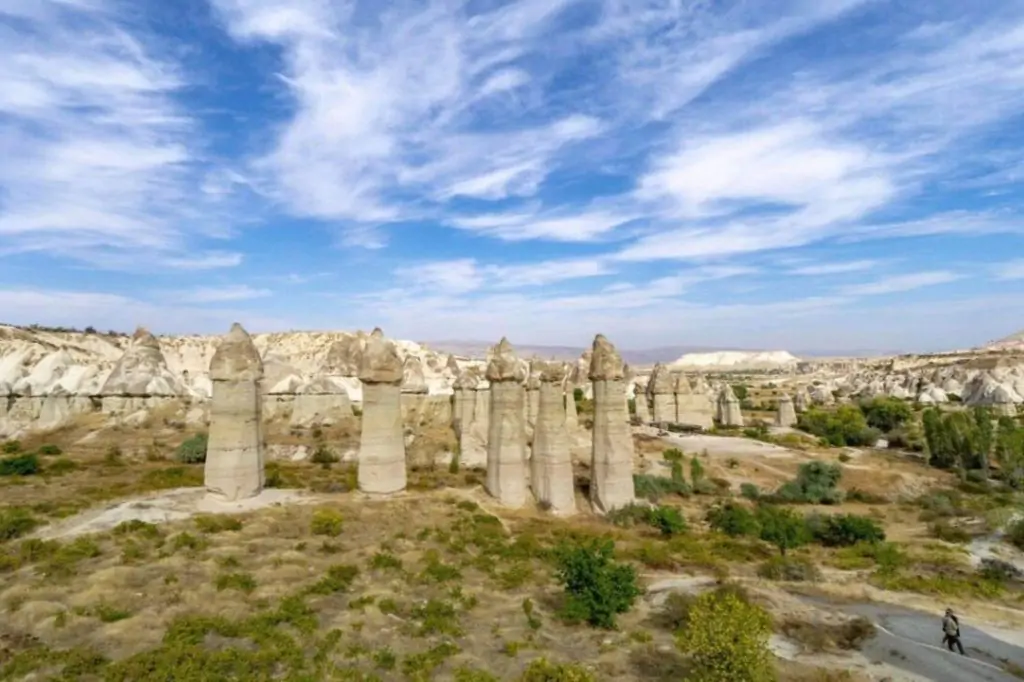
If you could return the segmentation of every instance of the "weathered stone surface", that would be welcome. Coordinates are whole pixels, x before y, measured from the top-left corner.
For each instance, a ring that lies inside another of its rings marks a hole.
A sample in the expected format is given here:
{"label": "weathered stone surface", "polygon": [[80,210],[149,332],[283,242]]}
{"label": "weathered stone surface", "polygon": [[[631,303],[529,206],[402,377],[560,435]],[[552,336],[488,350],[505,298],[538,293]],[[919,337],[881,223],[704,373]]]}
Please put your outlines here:
{"label": "weathered stone surface", "polygon": [[358,377],[364,383],[374,383],[399,385],[403,379],[403,364],[393,343],[386,339],[378,327],[367,339],[361,358]]}
{"label": "weathered stone surface", "polygon": [[533,429],[536,423],[539,409],[539,393],[541,386],[540,371],[539,366],[545,363],[539,360],[533,360],[529,365],[528,375],[526,381],[525,387],[526,391],[526,421],[528,438],[533,436]]}
{"label": "weathered stone surface", "polygon": [[782,395],[779,401],[775,422],[776,426],[785,427],[793,427],[797,422],[797,418],[794,404],[789,395]]}
{"label": "weathered stone surface", "polygon": [[562,385],[565,375],[565,367],[559,363],[535,363],[533,368],[537,376],[539,385],[538,394],[539,400],[537,420],[535,425],[531,461],[531,486],[536,499],[556,514],[570,514],[575,512],[575,498],[573,474],[567,429],[564,396]]}
{"label": "weathered stone surface", "polygon": [[418,357],[410,355],[403,364],[402,382],[401,387],[403,393],[422,394],[428,393],[429,389],[427,385],[421,360]]}
{"label": "weathered stone surface", "polygon": [[729,385],[727,383],[723,388],[720,394],[718,411],[720,416],[720,421],[723,426],[733,426],[740,427],[744,425],[744,422],[740,406],[740,402]]}
{"label": "weathered stone surface", "polygon": [[185,390],[178,380],[169,370],[158,340],[149,332],[141,327],[136,330],[122,356],[117,362],[98,393],[102,396],[133,397],[166,396],[175,396],[185,394]]}
{"label": "weathered stone surface", "polygon": [[694,392],[685,373],[681,373],[676,376],[675,384],[676,422],[680,424],[708,429],[713,426],[714,409],[712,404],[706,395]]}
{"label": "weathered stone surface", "polygon": [[389,383],[365,382],[363,386],[363,410],[357,478],[359,490],[367,493],[380,494],[396,493],[405,489],[407,482],[405,444],[403,433],[400,388],[396,380]]}
{"label": "weathered stone surface", "polygon": [[468,429],[463,428],[463,435],[460,439],[460,457],[463,464],[468,467],[475,468],[487,467],[491,395],[489,385],[484,381],[480,381],[472,392],[472,418]]}
{"label": "weathered stone surface", "polygon": [[363,350],[366,340],[365,334],[358,334],[344,337],[336,341],[330,346],[321,370],[328,375],[346,377],[358,377],[361,363]]}
{"label": "weathered stone surface", "polygon": [[591,465],[591,502],[597,512],[604,513],[634,502],[633,471],[634,448],[625,397],[625,374],[622,360],[615,348],[604,336],[599,334],[594,340],[592,360],[589,375],[593,383],[594,417]]}
{"label": "weathered stone surface", "polygon": [[575,430],[579,428],[579,424],[575,398],[575,386],[567,379],[565,387],[565,392],[564,401],[566,413],[566,421],[567,429],[571,430]]}
{"label": "weathered stone surface", "polygon": [[326,377],[320,377],[296,387],[292,404],[292,412],[290,421],[291,425],[306,427],[317,425],[332,425],[343,419],[353,418],[354,416],[350,399],[346,390]]}
{"label": "weathered stone surface", "polygon": [[224,338],[214,354],[210,364],[210,375],[213,381],[209,433],[204,475],[204,484],[209,495],[222,501],[233,501],[256,496],[261,492],[264,482],[264,445],[262,425],[262,398],[261,394],[262,364],[259,353],[245,330],[237,322]]}
{"label": "weathered stone surface", "polygon": [[475,390],[479,382],[477,374],[469,368],[459,372],[453,386],[453,427],[461,439],[463,428],[471,423],[473,416],[473,410],[475,398]]}
{"label": "weathered stone surface", "polygon": [[403,367],[394,344],[386,339],[378,328],[367,339],[358,375],[362,383],[363,409],[358,470],[358,484],[361,491],[369,493],[388,494],[404,490],[407,480],[401,387]]}
{"label": "weathered stone surface", "polygon": [[510,343],[504,337],[499,344],[492,349],[486,375],[490,383],[490,409],[487,448],[487,491],[505,506],[517,508],[525,504],[527,495],[526,476],[526,462],[527,458],[524,416],[525,391],[523,385],[525,373]]}
{"label": "weathered stone surface", "polygon": [[810,399],[804,387],[800,387],[797,391],[793,400],[795,410],[797,414],[803,413],[808,407],[810,403]]}
{"label": "weathered stone surface", "polygon": [[667,367],[658,362],[654,368],[648,386],[648,392],[651,397],[653,406],[653,420],[657,423],[665,423],[674,422],[676,418],[675,392],[675,382]]}

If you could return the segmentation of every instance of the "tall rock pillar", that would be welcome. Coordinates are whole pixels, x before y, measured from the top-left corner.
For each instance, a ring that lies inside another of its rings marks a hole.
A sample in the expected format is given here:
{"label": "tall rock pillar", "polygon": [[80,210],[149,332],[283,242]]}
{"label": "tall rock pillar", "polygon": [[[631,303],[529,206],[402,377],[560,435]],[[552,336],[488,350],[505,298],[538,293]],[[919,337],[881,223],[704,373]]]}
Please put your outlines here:
{"label": "tall rock pillar", "polygon": [[637,383],[634,390],[635,410],[635,415],[642,424],[647,424],[652,421],[651,412],[648,399],[648,387],[649,383],[643,385]]}
{"label": "tall rock pillar", "polygon": [[487,450],[487,469],[486,486],[489,493],[505,506],[517,508],[525,504],[527,495],[526,478],[526,440],[524,419],[525,415],[525,392],[523,384],[526,378],[525,368],[518,360],[512,346],[505,337],[492,349],[486,371],[486,377],[490,383],[490,408]]}
{"label": "tall rock pillar", "polygon": [[385,339],[380,329],[375,329],[368,339],[360,362],[359,377],[362,383],[363,408],[358,467],[358,487],[365,493],[388,494],[404,490],[407,482],[406,460],[402,418],[401,384],[403,379],[403,364],[393,343]]}
{"label": "tall rock pillar", "polygon": [[579,423],[575,397],[575,386],[571,379],[566,379],[564,393],[564,400],[566,415],[566,421],[567,429],[573,430],[579,428]]}
{"label": "tall rock pillar", "polygon": [[793,427],[797,422],[797,417],[793,401],[788,394],[784,394],[780,399],[778,405],[778,409],[776,414],[775,425],[782,427]]}
{"label": "tall rock pillar", "polygon": [[262,406],[261,385],[263,366],[260,355],[249,334],[236,322],[221,341],[212,358],[209,371],[212,384],[209,434],[204,474],[204,485],[210,496],[221,501],[230,502],[256,496],[261,492],[264,482],[264,449],[262,426]]}
{"label": "tall rock pillar", "polygon": [[594,417],[591,466],[591,502],[597,512],[604,513],[626,505],[634,501],[633,469],[634,449],[625,398],[625,375],[623,361],[612,344],[600,333],[594,340],[589,377],[592,382],[594,401]]}
{"label": "tall rock pillar", "polygon": [[538,397],[538,414],[534,429],[531,463],[531,487],[538,502],[549,507],[555,514],[570,514],[575,512],[575,498],[573,474],[566,422],[566,414],[562,383],[565,377],[565,369],[562,363],[534,363],[539,382]]}
{"label": "tall rock pillar", "polygon": [[719,398],[718,412],[721,424],[724,426],[731,426],[742,427],[744,423],[739,399],[736,396],[731,386],[726,384],[723,388]]}
{"label": "tall rock pillar", "polygon": [[676,418],[675,392],[675,381],[671,374],[665,366],[659,363],[654,368],[648,386],[648,392],[652,395],[653,409],[653,422],[658,423],[674,423]]}

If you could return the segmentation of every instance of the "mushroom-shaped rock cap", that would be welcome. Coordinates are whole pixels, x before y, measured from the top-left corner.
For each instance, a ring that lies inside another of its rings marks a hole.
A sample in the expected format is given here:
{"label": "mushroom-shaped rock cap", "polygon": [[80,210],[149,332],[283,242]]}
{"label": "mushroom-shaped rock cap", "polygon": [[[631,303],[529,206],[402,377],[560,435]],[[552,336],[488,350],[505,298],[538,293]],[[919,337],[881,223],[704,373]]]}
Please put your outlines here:
{"label": "mushroom-shaped rock cap", "polygon": [[222,339],[211,360],[210,367],[210,378],[214,380],[235,381],[245,381],[258,380],[262,378],[263,368],[261,357],[250,336],[240,324],[234,323],[228,333]]}
{"label": "mushroom-shaped rock cap", "polygon": [[693,392],[688,378],[685,373],[679,373],[675,378],[675,393],[681,395],[689,395]]}
{"label": "mushroom-shaped rock cap", "polygon": [[398,354],[396,346],[390,341],[384,338],[383,332],[377,327],[367,340],[361,357],[358,376],[360,380],[367,383],[400,384],[403,378],[403,364]]}
{"label": "mushroom-shaped rock cap", "polygon": [[648,391],[653,394],[669,394],[673,392],[675,388],[675,382],[667,367],[658,362],[654,368],[650,379],[648,383]]}
{"label": "mushroom-shaped rock cap", "polygon": [[147,349],[161,352],[159,343],[155,336],[142,326],[137,327],[130,340],[130,346],[137,349]]}
{"label": "mushroom-shaped rock cap", "polygon": [[472,390],[477,388],[480,378],[477,372],[472,368],[467,368],[461,371],[453,384],[453,388],[459,390]]}
{"label": "mushroom-shaped rock cap", "polygon": [[589,372],[590,381],[606,381],[621,380],[625,378],[624,365],[623,360],[613,345],[601,333],[594,338],[593,349]]}
{"label": "mushroom-shaped rock cap", "polygon": [[564,363],[559,362],[538,360],[532,363],[532,377],[536,377],[538,382],[551,383],[561,383],[566,377],[567,373],[567,369]]}
{"label": "mushroom-shaped rock cap", "polygon": [[722,389],[720,395],[720,399],[724,402],[738,402],[738,399],[735,394],[730,384],[725,384]]}
{"label": "mushroom-shaped rock cap", "polygon": [[786,403],[791,403],[794,401],[793,400],[789,394],[782,394],[779,399],[779,404]]}
{"label": "mushroom-shaped rock cap", "polygon": [[457,375],[460,370],[457,360],[453,354],[449,354],[447,358],[446,364],[446,368],[451,371]]}
{"label": "mushroom-shaped rock cap", "polygon": [[321,371],[327,374],[348,377],[354,377],[358,375],[364,340],[358,334],[344,337],[336,341],[330,346]]}
{"label": "mushroom-shaped rock cap", "polygon": [[516,381],[522,383],[526,378],[527,372],[525,366],[519,360],[510,342],[504,336],[500,342],[491,349],[485,375],[489,381],[494,382]]}
{"label": "mushroom-shaped rock cap", "polygon": [[402,378],[402,391],[408,393],[425,393],[429,392],[428,386],[426,382],[421,359],[416,356],[410,355],[406,359],[403,365]]}

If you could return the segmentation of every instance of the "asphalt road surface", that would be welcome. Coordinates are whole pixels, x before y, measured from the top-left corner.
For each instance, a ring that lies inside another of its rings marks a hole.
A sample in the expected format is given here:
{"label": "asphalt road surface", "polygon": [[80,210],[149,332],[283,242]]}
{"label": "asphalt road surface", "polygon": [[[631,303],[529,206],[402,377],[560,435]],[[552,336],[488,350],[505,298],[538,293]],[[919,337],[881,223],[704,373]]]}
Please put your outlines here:
{"label": "asphalt road surface", "polygon": [[[967,655],[962,657],[958,652],[948,652],[942,642],[941,613],[932,614],[885,604],[829,604],[830,607],[850,614],[868,617],[876,626],[877,635],[863,646],[862,652],[870,661],[880,661],[935,682],[1020,682],[1021,678],[1007,672],[1007,662],[1014,663],[1024,669],[1024,649],[995,638],[971,627],[969,614],[957,614],[961,622],[961,641]],[[819,599],[810,599],[817,604],[829,603]]]}

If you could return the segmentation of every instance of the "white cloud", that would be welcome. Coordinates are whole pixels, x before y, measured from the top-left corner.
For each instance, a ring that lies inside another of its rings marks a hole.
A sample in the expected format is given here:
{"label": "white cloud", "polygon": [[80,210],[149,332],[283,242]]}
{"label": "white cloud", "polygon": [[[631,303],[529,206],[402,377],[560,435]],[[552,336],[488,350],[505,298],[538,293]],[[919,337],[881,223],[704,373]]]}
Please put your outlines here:
{"label": "white cloud", "polygon": [[561,282],[607,275],[612,272],[605,261],[599,258],[554,260],[517,265],[478,264],[475,259],[468,258],[420,264],[401,268],[395,272],[400,281],[407,286],[434,293],[463,294],[482,289],[514,289],[549,285]]}
{"label": "white cloud", "polygon": [[842,262],[823,263],[812,265],[806,265],[792,268],[786,271],[786,274],[793,275],[804,275],[811,276],[841,274],[860,272],[872,269],[879,265],[879,261],[866,259],[864,260],[858,260]]}
{"label": "white cloud", "polygon": [[176,292],[168,295],[177,301],[200,304],[247,300],[271,296],[273,291],[263,288],[254,288],[247,285],[225,285],[221,286],[204,286]]}
{"label": "white cloud", "polygon": [[840,291],[842,295],[859,296],[879,295],[904,292],[926,287],[947,283],[961,279],[963,275],[948,271],[927,271],[883,278],[874,282],[843,287]]}
{"label": "white cloud", "polygon": [[995,265],[993,268],[995,278],[1001,280],[1015,280],[1024,279],[1024,259],[1017,259]]}
{"label": "white cloud", "polygon": [[28,3],[5,4],[0,13],[21,16],[18,24],[0,24],[0,82],[0,158],[0,238],[15,250],[42,250],[73,258],[99,249],[168,254],[184,250],[187,229],[201,229],[213,208],[192,200],[191,164],[195,161],[190,145],[196,132],[195,123],[174,98],[185,83],[176,65],[153,55],[141,38],[116,23],[113,10],[121,8],[110,2],[37,0],[27,12]]}

